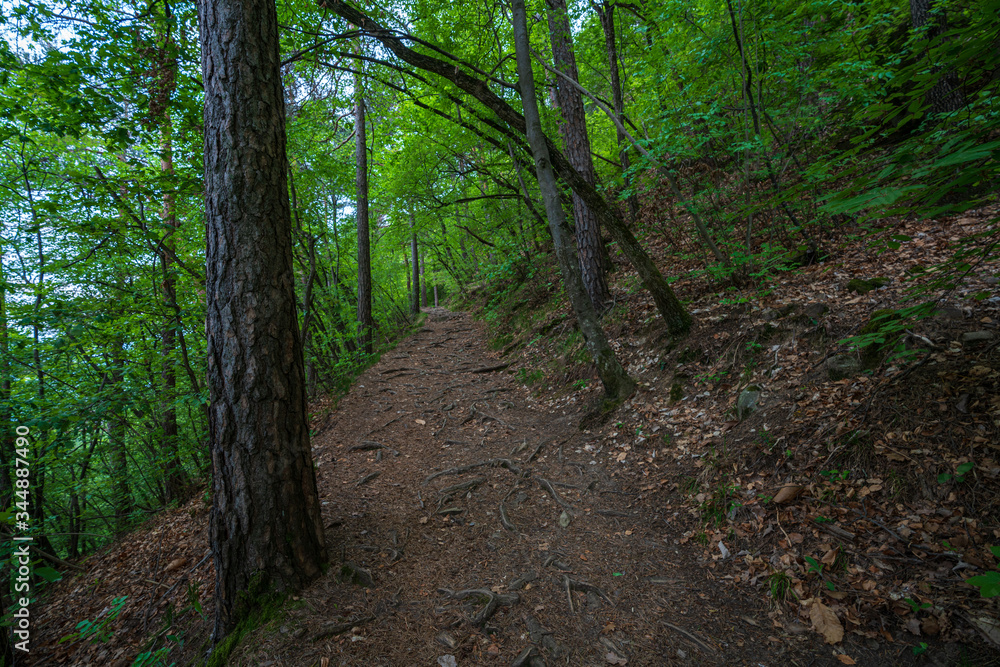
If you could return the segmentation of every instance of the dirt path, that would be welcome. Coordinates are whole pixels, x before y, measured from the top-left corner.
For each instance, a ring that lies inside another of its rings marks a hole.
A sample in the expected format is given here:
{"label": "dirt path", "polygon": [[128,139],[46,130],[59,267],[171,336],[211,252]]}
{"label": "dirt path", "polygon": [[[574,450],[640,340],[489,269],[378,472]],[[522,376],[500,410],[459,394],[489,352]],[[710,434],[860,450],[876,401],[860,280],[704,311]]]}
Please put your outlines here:
{"label": "dirt path", "polygon": [[[543,408],[507,373],[483,370],[498,365],[487,351],[483,329],[467,315],[433,309],[425,327],[367,371],[322,426],[314,445],[332,562],[352,564],[322,580],[303,595],[302,603],[283,618],[278,632],[261,630],[232,664],[314,665],[449,665],[485,665],[844,664],[812,631],[774,627],[760,602],[743,599],[712,573],[713,562],[697,563],[676,545],[670,515],[635,500],[642,480],[622,484],[595,456],[601,440],[576,428],[583,410],[556,414]],[[851,654],[858,664],[891,664],[897,661],[878,645],[861,646],[848,639],[835,652]]]}

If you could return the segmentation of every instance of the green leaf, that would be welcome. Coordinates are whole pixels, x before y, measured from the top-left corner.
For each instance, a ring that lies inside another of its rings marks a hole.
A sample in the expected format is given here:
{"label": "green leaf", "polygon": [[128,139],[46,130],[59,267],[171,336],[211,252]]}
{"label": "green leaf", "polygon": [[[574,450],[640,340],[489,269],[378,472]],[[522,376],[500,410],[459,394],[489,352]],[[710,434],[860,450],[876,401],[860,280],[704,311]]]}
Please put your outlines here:
{"label": "green leaf", "polygon": [[957,467],[956,471],[958,475],[964,475],[971,471],[976,465],[972,462],[968,462],[961,464]]}
{"label": "green leaf", "polygon": [[985,574],[972,577],[965,580],[968,584],[975,586],[980,589],[980,594],[982,598],[992,598],[1000,595],[1000,572],[993,571]]}
{"label": "green leaf", "polygon": [[35,574],[43,578],[47,581],[51,583],[62,580],[62,575],[56,570],[49,567],[38,567],[34,569],[34,574]]}

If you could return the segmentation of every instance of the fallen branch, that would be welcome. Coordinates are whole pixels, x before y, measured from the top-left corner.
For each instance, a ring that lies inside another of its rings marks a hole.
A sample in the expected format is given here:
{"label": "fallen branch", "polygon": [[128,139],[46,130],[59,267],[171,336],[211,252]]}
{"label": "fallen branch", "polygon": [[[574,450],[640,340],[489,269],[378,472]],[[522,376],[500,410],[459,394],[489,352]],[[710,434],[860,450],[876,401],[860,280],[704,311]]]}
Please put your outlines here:
{"label": "fallen branch", "polygon": [[717,652],[712,647],[689,632],[679,627],[665,621],[659,621],[664,625],[684,635],[701,647],[711,653]]}
{"label": "fallen branch", "polygon": [[381,474],[378,470],[365,476],[358,480],[354,485],[355,487],[359,487],[368,483],[378,477]]}
{"label": "fallen branch", "polygon": [[511,363],[505,363],[492,366],[479,368],[467,371],[467,372],[472,373],[484,373],[493,372],[505,369],[511,365]]}
{"label": "fallen branch", "polygon": [[311,639],[312,643],[328,637],[343,633],[353,628],[370,622],[376,619],[376,616],[370,616],[335,624],[315,634]]}

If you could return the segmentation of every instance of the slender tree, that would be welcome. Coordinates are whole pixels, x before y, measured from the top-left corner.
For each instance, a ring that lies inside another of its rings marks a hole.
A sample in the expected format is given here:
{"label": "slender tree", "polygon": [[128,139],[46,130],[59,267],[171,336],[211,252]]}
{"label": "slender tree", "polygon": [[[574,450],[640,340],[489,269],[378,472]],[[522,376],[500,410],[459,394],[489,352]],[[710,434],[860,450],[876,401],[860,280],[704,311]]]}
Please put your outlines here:
{"label": "slender tree", "polygon": [[410,300],[411,304],[411,312],[414,316],[420,313],[420,299],[421,271],[419,266],[418,245],[417,236],[415,228],[415,217],[411,205],[410,214],[410,229],[411,233],[410,244],[412,271],[412,292]]}
{"label": "slender tree", "polygon": [[[569,17],[565,0],[547,0],[550,41],[556,68],[567,77],[557,77],[555,84],[556,96],[563,121],[560,126],[566,158],[574,169],[593,187],[596,181],[582,96],[578,88],[572,86],[566,78],[577,81],[579,77],[573,48]],[[605,278],[604,251],[598,219],[577,192],[573,192],[572,197],[576,237],[583,280],[588,294],[597,312],[602,313],[611,305],[611,295]]]}
{"label": "slender tree", "polygon": [[519,84],[523,105],[527,136],[534,156],[536,172],[558,261],[567,293],[585,340],[605,389],[606,399],[619,400],[632,394],[636,385],[617,359],[598,320],[598,315],[584,287],[579,262],[561,203],[561,196],[551,164],[547,145],[542,130],[535,93],[529,46],[524,0],[513,0],[514,33]]}
{"label": "slender tree", "polygon": [[205,104],[205,141],[204,145],[207,245],[207,354],[210,395],[210,434],[213,468],[213,501],[210,534],[216,572],[215,642],[230,631],[262,595],[299,589],[320,575],[327,558],[308,432],[303,356],[295,306],[290,206],[288,202],[284,97],[281,77],[276,6],[273,0],[200,0],[198,7]]}
{"label": "slender tree", "polygon": [[372,287],[370,245],[369,197],[367,151],[365,124],[365,102],[363,94],[363,83],[360,71],[356,71],[354,82],[355,106],[356,172],[356,194],[358,289],[357,316],[360,333],[360,343],[365,352],[371,354],[373,349]]}

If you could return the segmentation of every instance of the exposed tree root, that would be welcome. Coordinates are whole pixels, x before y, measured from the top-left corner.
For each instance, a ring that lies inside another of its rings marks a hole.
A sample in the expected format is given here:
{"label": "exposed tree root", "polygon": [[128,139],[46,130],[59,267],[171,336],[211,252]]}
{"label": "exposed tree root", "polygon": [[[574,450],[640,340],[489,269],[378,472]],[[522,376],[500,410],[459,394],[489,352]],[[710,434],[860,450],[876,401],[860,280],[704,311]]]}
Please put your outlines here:
{"label": "exposed tree root", "polygon": [[566,591],[569,602],[570,610],[573,611],[573,607],[571,591],[586,593],[593,593],[604,599],[609,605],[614,606],[614,602],[610,599],[604,591],[598,587],[582,582],[570,579],[567,575],[563,575],[563,585]]}
{"label": "exposed tree root", "polygon": [[551,482],[550,482],[544,478],[539,477],[535,477],[535,479],[538,483],[557,503],[566,508],[570,508],[573,506],[563,499],[554,488]]}
{"label": "exposed tree root", "polygon": [[456,592],[443,588],[439,588],[438,592],[452,599],[461,601],[473,596],[487,600],[486,605],[468,621],[473,625],[481,628],[496,612],[500,606],[510,607],[518,603],[520,599],[518,593],[498,594],[486,589],[468,589]]}
{"label": "exposed tree root", "polygon": [[499,506],[499,510],[501,525],[507,530],[511,532],[517,532],[516,526],[512,522],[507,515],[507,511],[505,505],[503,501],[501,501]]}
{"label": "exposed tree root", "polygon": [[508,459],[497,458],[445,470],[434,473],[430,475],[423,481],[423,485],[427,485],[431,481],[442,476],[460,474],[482,467],[504,467],[516,474],[520,474],[521,470]]}

